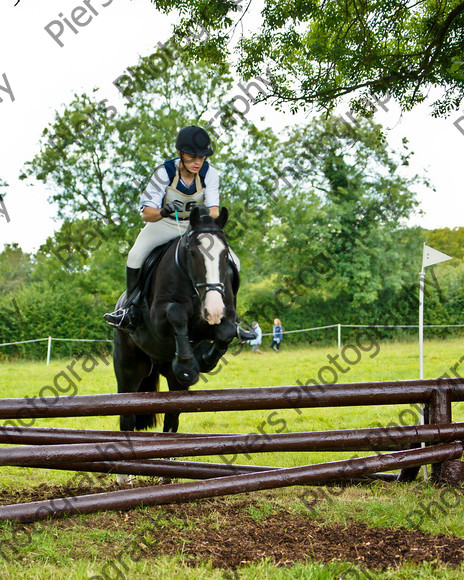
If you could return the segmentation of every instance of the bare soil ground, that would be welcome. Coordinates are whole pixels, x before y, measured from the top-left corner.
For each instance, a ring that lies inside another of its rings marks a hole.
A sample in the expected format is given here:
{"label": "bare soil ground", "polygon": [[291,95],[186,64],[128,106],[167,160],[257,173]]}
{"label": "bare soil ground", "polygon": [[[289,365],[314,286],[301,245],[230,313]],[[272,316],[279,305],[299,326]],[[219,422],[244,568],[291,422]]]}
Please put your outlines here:
{"label": "bare soil ground", "polygon": [[[457,568],[464,560],[464,538],[442,535],[433,536],[414,530],[371,527],[351,520],[345,525],[324,523],[302,513],[290,512],[277,507],[266,514],[253,511],[253,495],[239,497],[232,502],[228,499],[203,500],[192,503],[176,504],[126,512],[107,512],[86,516],[86,526],[92,527],[135,531],[143,522],[145,531],[138,539],[145,558],[182,553],[185,562],[192,566],[209,560],[214,568],[236,569],[242,565],[268,558],[278,566],[290,566],[296,562],[313,561],[326,563],[336,561],[351,562],[355,565],[380,570],[400,566],[406,562],[416,563],[435,562]],[[112,490],[106,485],[101,488],[74,489],[51,486],[19,491],[0,490],[0,505],[40,500]],[[109,543],[102,549],[102,558],[113,558],[119,548]],[[63,531],[74,525],[75,517],[54,521]],[[147,546],[146,536],[147,519],[152,540]]]}

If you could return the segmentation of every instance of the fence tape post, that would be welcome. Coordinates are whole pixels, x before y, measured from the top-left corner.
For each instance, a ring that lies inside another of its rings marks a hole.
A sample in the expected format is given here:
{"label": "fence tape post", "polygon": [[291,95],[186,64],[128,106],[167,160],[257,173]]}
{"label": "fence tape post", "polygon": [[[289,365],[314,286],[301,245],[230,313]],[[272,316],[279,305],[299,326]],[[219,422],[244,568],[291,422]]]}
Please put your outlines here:
{"label": "fence tape post", "polygon": [[341,325],[342,324],[338,323],[338,349],[340,353],[341,347]]}
{"label": "fence tape post", "polygon": [[51,345],[52,339],[50,335],[48,338],[47,359],[47,366],[48,366],[50,362],[51,350]]}

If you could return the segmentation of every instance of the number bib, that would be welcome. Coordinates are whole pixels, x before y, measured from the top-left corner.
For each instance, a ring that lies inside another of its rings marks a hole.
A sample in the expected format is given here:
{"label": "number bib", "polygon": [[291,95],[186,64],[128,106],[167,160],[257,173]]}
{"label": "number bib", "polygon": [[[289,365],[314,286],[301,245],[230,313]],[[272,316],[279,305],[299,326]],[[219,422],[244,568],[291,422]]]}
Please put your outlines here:
{"label": "number bib", "polygon": [[[192,194],[186,194],[179,191],[176,187],[179,180],[179,173],[177,172],[173,180],[171,185],[167,187],[163,202],[163,207],[168,203],[176,200],[181,202],[183,205],[183,209],[177,212],[180,219],[188,219],[193,208],[204,203],[205,197],[204,193],[206,189],[202,187],[200,178],[198,174],[196,176],[196,192]],[[175,219],[175,216],[168,216],[171,217]]]}

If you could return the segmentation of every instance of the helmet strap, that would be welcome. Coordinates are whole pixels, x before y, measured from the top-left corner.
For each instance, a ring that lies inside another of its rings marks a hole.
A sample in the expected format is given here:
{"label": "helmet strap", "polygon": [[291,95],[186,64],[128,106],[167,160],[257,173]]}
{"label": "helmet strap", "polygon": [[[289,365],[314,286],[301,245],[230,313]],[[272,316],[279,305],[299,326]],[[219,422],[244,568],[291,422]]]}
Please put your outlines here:
{"label": "helmet strap", "polygon": [[188,174],[192,175],[196,175],[195,172],[190,171],[186,166],[183,157],[183,152],[179,152],[179,154],[180,160],[182,164],[184,169]]}

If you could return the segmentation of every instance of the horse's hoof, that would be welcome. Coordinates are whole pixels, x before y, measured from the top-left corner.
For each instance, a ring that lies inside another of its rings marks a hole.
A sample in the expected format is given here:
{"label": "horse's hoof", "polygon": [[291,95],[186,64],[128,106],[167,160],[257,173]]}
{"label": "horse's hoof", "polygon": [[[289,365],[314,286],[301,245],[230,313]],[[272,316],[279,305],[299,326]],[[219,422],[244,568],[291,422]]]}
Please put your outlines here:
{"label": "horse's hoof", "polygon": [[212,363],[203,359],[201,360],[200,361],[200,368],[202,373],[208,373],[212,371],[216,367],[217,363]]}
{"label": "horse's hoof", "polygon": [[199,373],[197,372],[182,372],[181,375],[176,375],[176,377],[179,382],[182,386],[188,387],[194,385],[199,379]]}
{"label": "horse's hoof", "polygon": [[218,362],[218,358],[211,357],[210,353],[212,348],[212,344],[206,341],[201,343],[195,348],[194,353],[195,357],[198,362],[199,370],[202,373],[207,373],[214,369]]}
{"label": "horse's hoof", "polygon": [[176,378],[182,386],[190,386],[194,384],[198,381],[199,377],[199,372],[198,365],[195,359],[191,358],[189,367],[185,362],[181,362],[175,359],[172,364],[172,369]]}
{"label": "horse's hoof", "polygon": [[120,485],[126,485],[131,484],[132,480],[132,475],[122,474],[117,474],[117,484]]}

